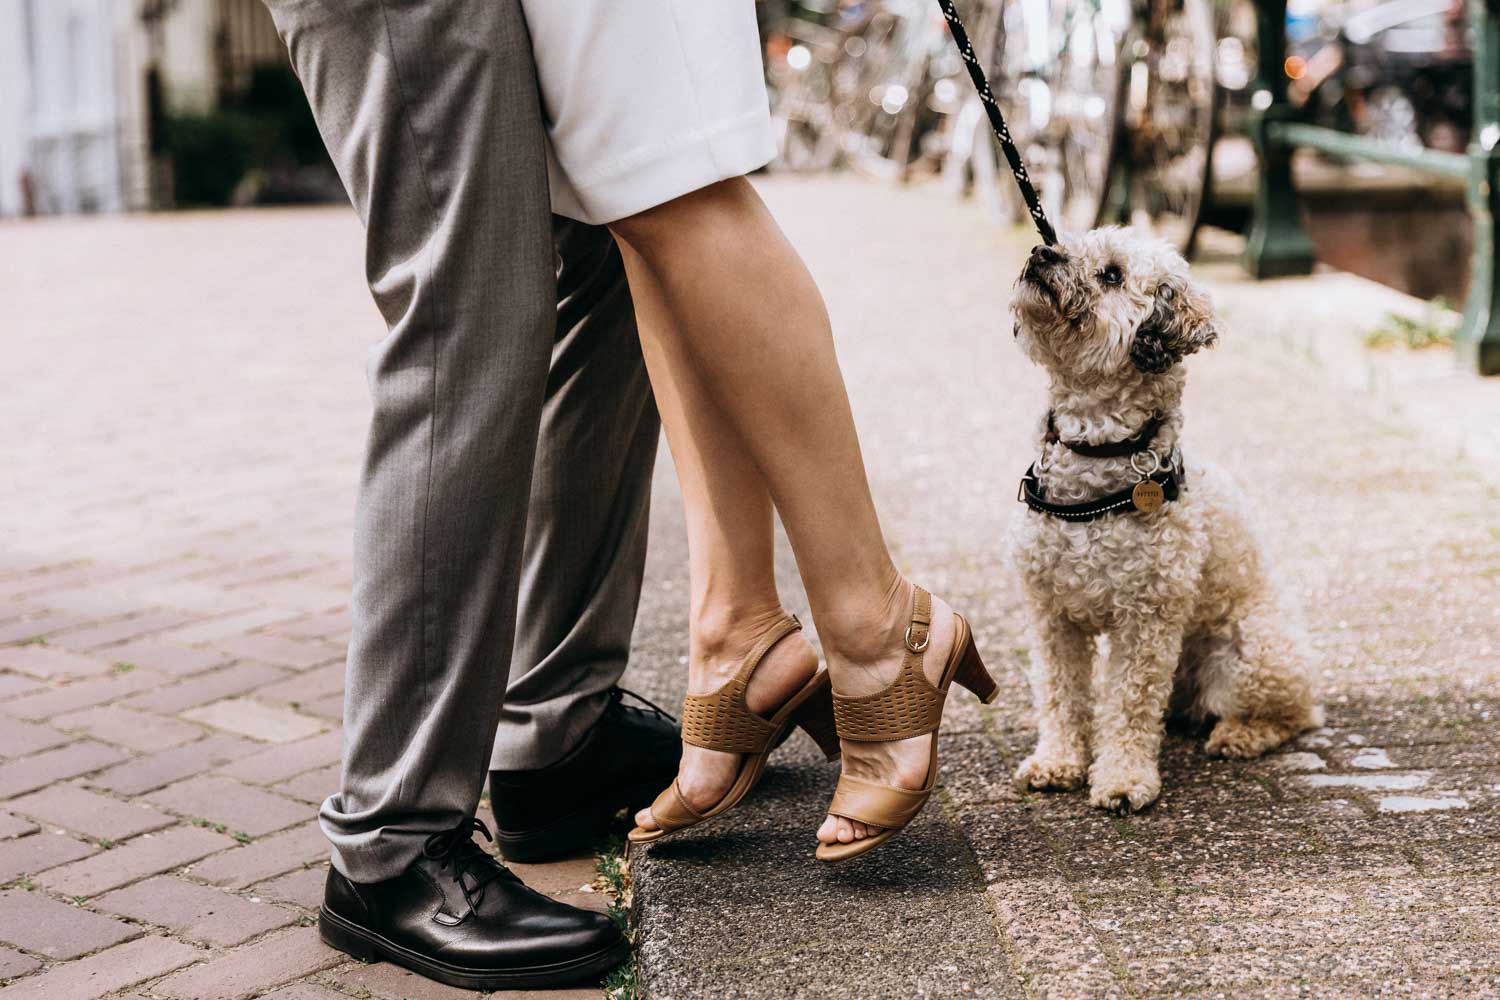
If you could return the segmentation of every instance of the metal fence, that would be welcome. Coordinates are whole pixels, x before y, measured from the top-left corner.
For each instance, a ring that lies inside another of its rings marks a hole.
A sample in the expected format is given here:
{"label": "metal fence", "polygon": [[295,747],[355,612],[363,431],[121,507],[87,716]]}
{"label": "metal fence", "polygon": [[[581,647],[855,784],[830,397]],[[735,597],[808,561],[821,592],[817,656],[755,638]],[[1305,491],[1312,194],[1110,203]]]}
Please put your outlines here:
{"label": "metal fence", "polygon": [[1258,75],[1248,125],[1261,167],[1243,264],[1257,278],[1310,273],[1315,261],[1314,248],[1304,228],[1292,171],[1292,154],[1302,147],[1341,157],[1397,165],[1423,172],[1466,180],[1474,230],[1469,293],[1455,343],[1463,362],[1485,375],[1500,374],[1500,316],[1496,315],[1495,219],[1500,210],[1500,50],[1500,0],[1468,0],[1474,47],[1474,125],[1467,153],[1408,148],[1299,121],[1300,113],[1289,101],[1283,67],[1286,56],[1286,0],[1257,0],[1258,30]]}

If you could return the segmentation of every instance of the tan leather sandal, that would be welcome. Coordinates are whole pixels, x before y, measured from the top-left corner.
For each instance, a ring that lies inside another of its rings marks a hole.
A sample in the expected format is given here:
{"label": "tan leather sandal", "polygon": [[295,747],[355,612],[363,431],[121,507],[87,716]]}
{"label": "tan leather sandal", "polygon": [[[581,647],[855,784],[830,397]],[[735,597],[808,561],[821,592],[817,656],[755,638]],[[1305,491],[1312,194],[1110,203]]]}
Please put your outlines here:
{"label": "tan leather sandal", "polygon": [[914,592],[912,619],[905,633],[906,654],[896,679],[885,690],[861,697],[832,696],[837,733],[842,740],[883,743],[931,733],[930,763],[924,785],[915,791],[842,774],[827,812],[881,829],[878,834],[847,843],[819,844],[815,856],[826,863],[840,863],[869,852],[894,836],[918,814],[934,790],[938,767],[937,738],[948,688],[955,681],[988,704],[994,701],[999,689],[981,661],[967,620],[955,613],[955,641],[938,684],[934,686],[923,671],[923,659],[930,640],[931,595],[918,586]]}
{"label": "tan leather sandal", "polygon": [[715,805],[700,813],[686,803],[676,779],[649,807],[659,828],[650,831],[636,826],[627,836],[632,843],[647,843],[720,815],[738,804],[759,781],[771,752],[787,739],[794,727],[802,727],[831,761],[841,754],[834,726],[832,693],[826,669],[820,670],[768,720],[749,711],[745,699],[750,679],[762,659],[777,643],[803,627],[795,616],[787,616],[766,632],[731,679],[711,694],[685,696],[681,733],[686,743],[708,749],[743,754],[739,773],[729,789]]}

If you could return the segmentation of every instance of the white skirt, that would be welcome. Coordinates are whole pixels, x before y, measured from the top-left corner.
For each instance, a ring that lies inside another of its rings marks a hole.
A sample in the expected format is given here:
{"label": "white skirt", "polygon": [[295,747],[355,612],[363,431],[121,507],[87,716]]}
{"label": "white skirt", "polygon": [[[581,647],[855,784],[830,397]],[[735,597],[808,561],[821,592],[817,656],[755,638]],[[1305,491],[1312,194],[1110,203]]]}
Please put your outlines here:
{"label": "white skirt", "polygon": [[550,140],[549,173],[553,211],[588,223],[601,224],[632,215],[713,183],[748,173],[770,162],[775,151],[753,0],[522,0],[531,35]]}

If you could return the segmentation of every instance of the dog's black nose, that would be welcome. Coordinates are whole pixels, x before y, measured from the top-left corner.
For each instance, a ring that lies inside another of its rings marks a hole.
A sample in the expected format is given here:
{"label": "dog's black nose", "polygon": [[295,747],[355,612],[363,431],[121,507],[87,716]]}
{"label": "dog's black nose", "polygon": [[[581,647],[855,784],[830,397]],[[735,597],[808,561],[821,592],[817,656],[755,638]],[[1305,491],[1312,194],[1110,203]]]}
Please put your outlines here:
{"label": "dog's black nose", "polygon": [[1031,252],[1030,259],[1033,266],[1040,267],[1050,266],[1062,263],[1067,259],[1066,254],[1058,249],[1044,244],[1040,244],[1034,247]]}

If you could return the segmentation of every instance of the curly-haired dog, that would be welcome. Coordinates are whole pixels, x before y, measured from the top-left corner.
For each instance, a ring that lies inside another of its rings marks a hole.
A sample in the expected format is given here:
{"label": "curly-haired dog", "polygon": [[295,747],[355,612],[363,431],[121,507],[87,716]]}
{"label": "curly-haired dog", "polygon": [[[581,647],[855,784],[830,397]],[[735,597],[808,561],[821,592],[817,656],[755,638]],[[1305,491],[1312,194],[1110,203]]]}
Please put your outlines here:
{"label": "curly-haired dog", "polygon": [[[1105,228],[1034,250],[1019,280],[1013,305],[1017,342],[1049,374],[1051,409],[1044,423],[1039,457],[1024,481],[1013,549],[1035,634],[1031,683],[1039,715],[1039,743],[1015,774],[1021,788],[1072,790],[1089,780],[1091,804],[1113,810],[1143,809],[1161,792],[1157,759],[1168,710],[1201,723],[1216,720],[1205,746],[1209,754],[1252,758],[1321,721],[1300,639],[1283,616],[1264,555],[1253,538],[1239,490],[1224,472],[1190,454],[1184,466],[1180,449],[1183,357],[1215,343],[1218,333],[1207,295],[1191,281],[1185,261],[1168,246],[1126,229]],[[1096,636],[1108,636],[1108,654],[1095,670]]]}

